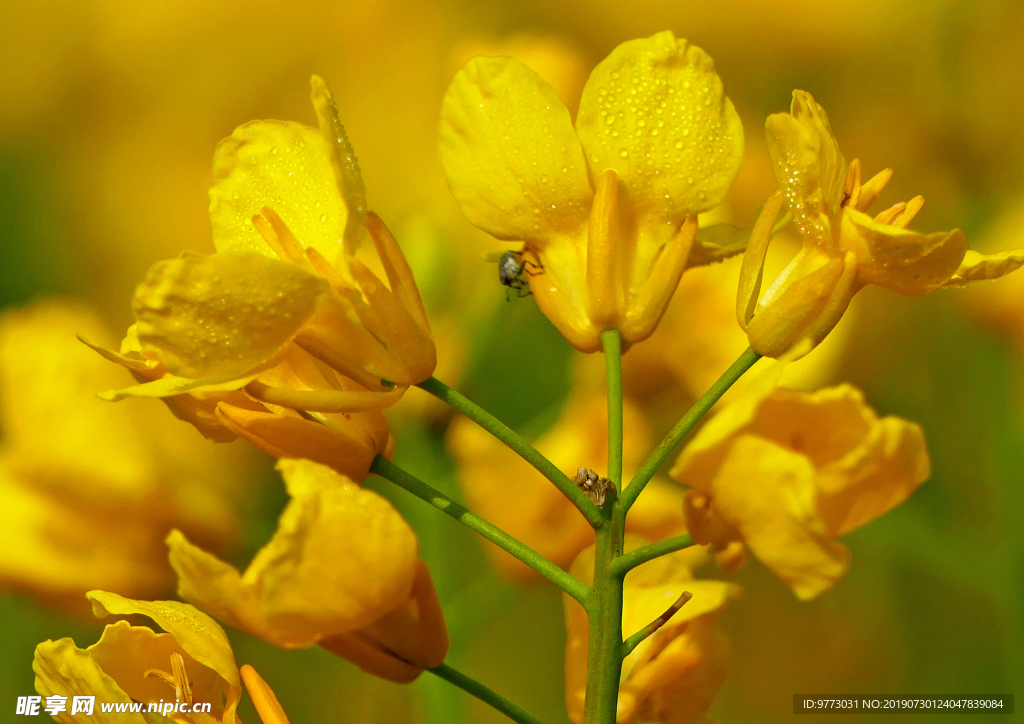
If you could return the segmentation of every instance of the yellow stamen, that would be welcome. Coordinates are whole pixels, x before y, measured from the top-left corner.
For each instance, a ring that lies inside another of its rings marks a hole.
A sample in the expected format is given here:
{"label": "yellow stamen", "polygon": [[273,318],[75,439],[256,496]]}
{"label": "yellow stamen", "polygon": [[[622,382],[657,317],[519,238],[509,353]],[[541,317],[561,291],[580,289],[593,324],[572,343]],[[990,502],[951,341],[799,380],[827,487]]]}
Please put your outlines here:
{"label": "yellow stamen", "polygon": [[866,182],[861,186],[859,197],[854,207],[858,210],[864,212],[873,204],[890,179],[892,175],[891,169],[884,169]]}
{"label": "yellow stamen", "polygon": [[245,387],[246,392],[259,401],[288,408],[317,412],[335,413],[363,411],[389,407],[398,402],[406,388],[398,387],[386,392],[335,390],[300,390],[270,386],[254,380]]}
{"label": "yellow stamen", "polygon": [[859,159],[854,159],[850,164],[848,176],[844,193],[844,198],[841,207],[849,206],[855,208],[857,208],[862,189],[861,178],[861,169]]}
{"label": "yellow stamen", "polygon": [[144,672],[144,677],[162,680],[174,689],[176,699],[182,700],[191,705],[193,701],[193,695],[191,685],[187,677],[184,660],[181,654],[173,651],[170,656],[172,673],[168,673],[157,669],[150,669]]}
{"label": "yellow stamen", "polygon": [[891,207],[879,213],[874,219],[877,223],[889,225],[901,214],[902,214],[908,205],[904,202],[899,202]]}
{"label": "yellow stamen", "polygon": [[923,196],[919,195],[906,202],[906,207],[903,212],[892,221],[891,225],[902,228],[906,228],[916,216],[923,206],[925,201]]}

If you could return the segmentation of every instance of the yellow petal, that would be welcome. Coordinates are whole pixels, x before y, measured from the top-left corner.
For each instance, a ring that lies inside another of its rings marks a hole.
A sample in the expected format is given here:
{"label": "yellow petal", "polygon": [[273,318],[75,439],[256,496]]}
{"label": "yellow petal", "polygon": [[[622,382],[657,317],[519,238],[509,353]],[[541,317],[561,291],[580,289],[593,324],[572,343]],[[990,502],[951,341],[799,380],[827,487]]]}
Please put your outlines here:
{"label": "yellow petal", "polygon": [[[65,724],[145,724],[145,720],[140,713],[103,713],[98,702],[122,703],[129,704],[132,698],[120,688],[111,676],[103,671],[88,651],[77,647],[72,638],[64,638],[56,641],[48,640],[36,646],[33,664],[36,691],[44,697],[56,695],[69,697],[67,704],[68,711],[58,719]],[[96,696],[92,716],[81,713],[70,715],[73,696]]]}
{"label": "yellow petal", "polygon": [[923,431],[919,425],[894,417],[888,417],[876,422],[870,434],[858,447],[842,459],[819,470],[819,510],[830,536],[842,535],[878,517],[905,500],[930,476],[931,466]]}
{"label": "yellow petal", "polygon": [[236,571],[191,546],[183,538],[171,536],[172,564],[180,575],[180,595],[216,611],[254,635],[284,647],[305,647],[332,635],[348,632],[372,623],[407,600],[415,578],[417,562],[417,542],[412,530],[385,499],[310,461],[290,460],[279,463],[292,499],[282,515],[275,536],[255,557],[239,583]]}
{"label": "yellow petal", "polygon": [[744,252],[747,246],[748,234],[742,229],[727,223],[721,223],[699,228],[694,243],[687,261],[687,269],[702,266],[718,263]]}
{"label": "yellow petal", "polygon": [[276,212],[304,246],[314,248],[333,263],[342,249],[342,240],[348,219],[348,210],[336,187],[323,137],[319,131],[297,123],[276,121],[253,121],[237,128],[231,136],[221,141],[215,152],[209,209],[215,247],[220,252],[254,252],[276,259],[277,255],[263,239],[253,224],[253,219],[267,205]]}
{"label": "yellow petal", "polygon": [[[234,721],[234,712],[241,695],[241,685],[236,664],[229,642],[223,630],[212,618],[190,605],[174,601],[144,601],[128,599],[113,593],[101,591],[92,591],[86,595],[92,601],[94,612],[96,616],[141,614],[150,618],[172,637],[185,653],[200,664],[216,673],[220,677],[225,701],[224,707],[225,721]],[[118,662],[116,652],[109,661]],[[104,669],[109,671],[111,664],[104,664]]]}
{"label": "yellow petal", "polygon": [[848,167],[831,132],[827,116],[823,108],[806,91],[794,90],[790,113],[771,114],[766,121],[767,143],[776,178],[785,195],[794,219],[802,234],[823,242],[827,235],[821,225],[819,216],[838,212],[843,198],[848,172]]}
{"label": "yellow petal", "polygon": [[586,277],[585,250],[574,238],[560,237],[547,243],[538,256],[528,250],[524,251],[523,258],[543,268],[544,272],[528,276],[530,289],[540,309],[570,343],[582,352],[589,353],[601,349],[600,330],[590,318],[590,304]]}
{"label": "yellow petal", "polygon": [[801,600],[813,598],[829,587],[844,574],[849,564],[849,554],[846,548],[828,537],[817,514],[815,470],[807,458],[766,440],[750,435],[741,435],[735,439],[712,482],[711,495],[715,507],[722,517],[739,530],[744,541],[763,563],[790,586]]}
{"label": "yellow petal", "polygon": [[986,255],[972,250],[967,251],[959,267],[951,279],[944,284],[945,287],[957,287],[966,285],[976,281],[995,279],[1006,275],[1024,266],[1024,248]]}
{"label": "yellow petal", "polygon": [[665,30],[648,38],[631,40],[618,45],[593,71],[582,93],[576,131],[584,148],[592,178],[598,178],[606,169],[614,169],[627,188],[629,202],[636,214],[640,234],[662,242],[676,233],[687,215],[718,206],[735,177],[743,154],[743,134],[741,122],[730,100],[725,95],[711,58],[701,49]]}
{"label": "yellow petal", "polygon": [[[344,206],[348,212],[343,234],[345,250],[349,253],[354,253],[361,240],[363,222],[366,211],[365,189],[358,162],[344,128],[339,119],[333,97],[322,79],[315,75],[311,77],[312,99],[335,182]],[[332,257],[325,255],[327,259],[333,261]]]}
{"label": "yellow petal", "polygon": [[271,366],[300,329],[316,312],[329,289],[326,282],[292,265],[253,253],[233,252],[207,256],[190,256],[156,263],[136,290],[133,300],[139,339],[143,352],[157,357],[173,375],[205,381],[210,384],[241,378]]}
{"label": "yellow petal", "polygon": [[272,404],[310,412],[353,412],[387,408],[398,402],[406,388],[396,388],[387,392],[333,390],[301,390],[270,386],[254,380],[245,387],[246,391],[255,399]]}
{"label": "yellow petal", "polygon": [[566,108],[550,85],[519,61],[509,58],[477,58],[466,64],[453,78],[442,103],[440,127],[440,155],[450,189],[463,212],[474,225],[501,239],[529,239],[541,244],[556,235],[581,236],[588,219],[592,197],[584,157]]}
{"label": "yellow petal", "polygon": [[[217,420],[227,429],[249,441],[268,454],[278,458],[304,458],[327,466],[360,481],[367,475],[373,459],[377,454],[383,454],[387,445],[387,435],[375,445],[366,432],[359,430],[359,423],[329,426],[320,421],[311,420],[295,415],[285,415],[241,408],[221,402],[216,409]],[[347,416],[353,416],[372,413],[342,413]]]}
{"label": "yellow petal", "polygon": [[842,246],[856,251],[860,267],[859,276],[863,282],[876,284],[905,295],[918,296],[934,290],[949,281],[958,270],[967,250],[966,238],[961,230],[923,234],[894,226],[877,223],[867,215],[852,209],[845,209],[842,221]]}

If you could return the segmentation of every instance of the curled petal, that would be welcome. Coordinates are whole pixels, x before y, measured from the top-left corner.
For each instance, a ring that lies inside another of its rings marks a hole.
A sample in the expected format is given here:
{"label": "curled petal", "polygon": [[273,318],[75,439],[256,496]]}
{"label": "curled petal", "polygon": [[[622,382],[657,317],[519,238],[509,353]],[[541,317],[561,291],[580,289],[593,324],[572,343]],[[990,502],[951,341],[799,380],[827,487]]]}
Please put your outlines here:
{"label": "curled petal", "polygon": [[817,495],[814,469],[808,458],[753,435],[740,435],[733,443],[712,484],[714,505],[722,518],[740,531],[743,539],[759,559],[778,576],[790,585],[800,599],[811,599],[829,587],[844,574],[849,564],[848,549],[828,537],[816,511]]}
{"label": "curled petal", "polygon": [[711,58],[701,49],[665,30],[648,38],[630,40],[619,45],[594,69],[583,91],[576,128],[585,151],[592,178],[597,179],[606,169],[613,169],[622,180],[642,235],[662,240],[675,234],[688,214],[705,211],[719,204],[737,174],[743,153],[743,132],[739,117],[725,93]]}
{"label": "curled petal", "polygon": [[273,387],[258,381],[253,381],[244,388],[255,399],[272,404],[310,412],[343,413],[387,408],[398,402],[406,388],[397,388],[384,392],[364,390],[300,390],[281,387]]}
{"label": "curled petal", "polygon": [[243,576],[191,545],[179,534],[168,539],[172,549],[172,563],[179,575],[181,595],[242,624],[249,632],[285,647],[307,646],[324,638],[362,628],[374,622],[408,600],[415,580],[418,562],[416,537],[387,500],[310,461],[288,460],[279,462],[292,498],[281,517],[274,537],[256,556]]}
{"label": "curled petal", "polygon": [[453,78],[442,103],[440,126],[440,154],[446,177],[455,199],[471,223],[500,239],[530,239],[542,245],[553,235],[580,236],[586,225],[592,197],[584,157],[566,108],[550,85],[519,61],[507,57],[477,58],[468,62]]}
{"label": "curled petal", "polygon": [[842,232],[845,248],[857,247],[861,282],[876,284],[896,292],[910,296],[919,296],[942,286],[954,276],[965,257],[967,246],[966,238],[961,230],[923,234],[894,226],[878,223],[865,214],[848,208],[842,216]]}
{"label": "curled petal", "polygon": [[742,263],[737,292],[737,318],[741,328],[745,329],[754,313],[758,300],[762,281],[764,261],[773,231],[774,226],[783,202],[783,196],[777,192],[766,201],[751,232]]}
{"label": "curled petal", "polygon": [[[358,162],[338,114],[333,98],[323,79],[315,75],[311,79],[311,98],[317,114],[320,130],[332,173],[344,209],[347,213],[343,232],[344,246],[347,253],[354,253],[359,244],[366,208],[365,189]],[[324,255],[333,262],[332,257]]]}
{"label": "curled petal", "polygon": [[327,150],[321,132],[294,122],[268,121],[252,121],[239,127],[218,145],[214,158],[209,210],[215,247],[220,252],[254,252],[273,258],[278,256],[260,234],[252,221],[269,203],[303,246],[315,248],[332,263],[338,257],[349,213],[333,181]]}
{"label": "curled petal", "polygon": [[978,281],[994,279],[1004,276],[1024,266],[1024,248],[987,255],[971,250],[967,251],[959,267],[951,278],[942,286],[949,287],[959,287]]}
{"label": "curled petal", "polygon": [[329,289],[326,282],[290,264],[247,252],[231,252],[207,256],[188,256],[156,263],[134,293],[133,307],[137,320],[138,338],[144,355],[158,358],[173,375],[214,384],[245,377],[272,366],[301,328],[318,310]]}
{"label": "curled petal", "polygon": [[848,173],[848,167],[832,134],[826,113],[807,91],[794,90],[790,113],[771,114],[766,121],[767,143],[776,178],[786,198],[795,222],[803,234],[823,241],[827,235],[819,220],[820,215],[838,212],[843,199]]}
{"label": "curled petal", "polygon": [[[132,703],[132,697],[121,688],[114,679],[101,668],[88,650],[77,647],[73,639],[69,637],[55,641],[49,640],[39,644],[36,648],[32,666],[35,676],[35,690],[44,697],[56,695],[69,697],[80,696],[94,696],[99,700],[105,702],[128,704]],[[72,717],[68,714],[62,721],[71,724],[146,724],[141,713],[103,713],[95,706],[93,717],[82,714]]]}
{"label": "curled petal", "polygon": [[535,253],[528,250],[523,253],[523,258],[543,268],[542,273],[528,275],[528,283],[540,309],[574,347],[583,352],[594,352],[601,349],[600,331],[589,316],[590,305],[586,282],[586,267],[584,250],[570,238],[561,238],[545,245],[541,252]]}

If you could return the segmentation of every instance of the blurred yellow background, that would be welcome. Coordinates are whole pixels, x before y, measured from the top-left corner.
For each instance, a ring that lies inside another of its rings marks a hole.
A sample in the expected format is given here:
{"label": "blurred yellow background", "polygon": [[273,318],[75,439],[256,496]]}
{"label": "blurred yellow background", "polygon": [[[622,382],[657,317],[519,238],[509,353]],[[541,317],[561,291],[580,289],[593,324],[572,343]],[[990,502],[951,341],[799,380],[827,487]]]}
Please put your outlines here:
{"label": "blurred yellow background", "polygon": [[[315,123],[308,100],[309,75],[316,72],[330,83],[366,180],[369,205],[389,224],[411,262],[430,312],[441,359],[437,374],[522,432],[538,435],[554,424],[573,388],[587,386],[593,359],[582,361],[527,298],[508,301],[484,255],[501,247],[463,220],[445,185],[435,147],[441,95],[453,73],[473,54],[515,55],[550,81],[572,110],[591,67],[619,42],[667,29],[710,52],[748,134],[745,164],[720,216],[744,225],[775,186],[764,145],[764,117],[787,109],[792,88],[808,89],[827,110],[845,155],[860,158],[868,176],[887,166],[895,171],[879,207],[922,193],[928,202],[914,225],[922,229],[964,228],[972,248],[992,250],[1022,245],[1024,216],[1024,6],[1012,0],[914,2],[782,0],[778,2],[422,0],[151,2],[130,5],[110,0],[3,0],[0,20],[0,305],[10,309],[57,294],[95,308],[113,337],[129,325],[131,292],[150,264],[185,250],[212,252],[206,198],[213,148],[239,124],[260,117]],[[733,673],[712,712],[724,721],[789,721],[793,695],[979,695],[1016,693],[1024,676],[1024,274],[974,290],[940,292],[915,301],[872,287],[859,296],[854,313],[793,384],[855,383],[881,414],[897,414],[923,424],[933,458],[933,477],[906,504],[849,537],[854,564],[847,578],[812,603],[802,603],[756,563],[736,576],[746,593],[721,619],[734,652]],[[397,504],[418,533],[445,607],[452,637],[451,662],[550,722],[563,721],[563,616],[560,598],[551,588],[503,583],[472,534],[400,492],[370,481]],[[274,688],[294,722],[499,722],[502,717],[428,676],[405,688],[370,677],[319,649],[288,653],[230,631],[238,660],[254,664]],[[632,390],[660,433],[744,346],[731,312],[736,266],[689,273],[670,314],[674,347]],[[33,691],[32,650],[43,639],[72,635],[81,646],[94,641],[101,624],[14,585],[0,569],[0,708]],[[225,555],[242,566],[269,537],[286,497],[270,463],[236,442],[215,453],[234,479],[221,481],[243,523]],[[456,468],[445,450],[445,414],[414,389],[392,414],[399,465],[457,496]],[[197,433],[153,404],[153,428],[174,424],[191,445],[205,445]],[[0,446],[12,435],[5,419]],[[247,703],[241,718],[257,720]]]}

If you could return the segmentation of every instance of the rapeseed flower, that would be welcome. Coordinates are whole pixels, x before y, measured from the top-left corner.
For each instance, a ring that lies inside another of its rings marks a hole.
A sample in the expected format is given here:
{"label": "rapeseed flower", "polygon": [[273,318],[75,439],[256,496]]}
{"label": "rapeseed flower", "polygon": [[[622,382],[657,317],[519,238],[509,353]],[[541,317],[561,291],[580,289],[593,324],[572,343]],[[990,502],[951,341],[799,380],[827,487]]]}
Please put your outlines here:
{"label": "rapeseed flower", "polygon": [[810,393],[777,389],[774,385],[782,366],[778,363],[706,424],[684,450],[669,473],[676,480],[693,488],[683,501],[688,529],[694,540],[724,554],[734,566],[743,558],[735,543],[742,542],[802,599],[811,599],[835,583],[849,568],[849,550],[835,539],[876,518],[905,500],[930,475],[930,463],[922,430],[918,425],[896,417],[881,418],[865,403],[862,392],[846,384]]}
{"label": "rapeseed flower", "polygon": [[282,460],[278,463],[291,498],[272,539],[255,557],[244,574],[192,544],[177,530],[169,536],[170,560],[179,577],[179,595],[224,622],[283,648],[298,648],[318,644],[350,660],[368,672],[398,682],[412,681],[423,669],[441,664],[448,650],[447,630],[429,571],[417,555],[418,543],[411,528],[385,499],[326,468],[305,460]]}
{"label": "rapeseed flower", "polygon": [[[594,542],[594,530],[571,501],[546,478],[509,448],[468,418],[458,417],[450,426],[446,442],[457,463],[459,483],[469,507],[483,517],[563,568],[567,568],[582,550]],[[607,460],[607,405],[604,396],[577,395],[569,401],[560,419],[533,443],[536,448],[571,478],[582,467],[602,471]],[[660,481],[651,485],[638,500],[627,519],[627,530],[658,539],[684,532],[684,522],[680,510],[682,490],[672,483]],[[649,425],[638,407],[626,398],[624,408],[623,466],[627,478],[638,468],[654,443]],[[496,546],[487,543],[486,548],[497,569],[514,580],[538,580],[539,574]]]}
{"label": "rapeseed flower", "polygon": [[[745,252],[737,299],[737,317],[756,352],[778,358],[805,337],[818,344],[835,326],[857,291],[871,283],[908,296],[918,296],[942,287],[956,287],[1005,275],[1024,265],[1024,250],[987,255],[969,250],[962,230],[924,234],[907,229],[925,202],[922,196],[896,204],[873,218],[866,213],[886,185],[892,173],[887,168],[862,184],[859,160],[846,163],[832,134],[825,111],[808,92],[795,90],[790,112],[770,115],[766,122],[767,143],[780,191],[765,204]],[[784,202],[804,242],[801,250],[759,300],[763,264],[775,220]]]}
{"label": "rapeseed flower", "polygon": [[440,127],[441,156],[449,186],[470,222],[499,239],[524,241],[525,275],[541,309],[571,343],[586,353],[599,350],[601,331],[618,328],[627,346],[646,338],[654,330],[685,268],[714,261],[736,250],[697,239],[697,214],[718,205],[736,174],[743,151],[742,127],[707,54],[668,31],[622,44],[594,69],[583,91],[574,128],[568,110],[550,86],[522,63],[510,58],[475,58],[456,74],[443,100]]}
{"label": "rapeseed flower", "polygon": [[[187,393],[212,393],[241,389],[283,360],[294,343],[322,363],[365,387],[360,395],[350,390],[321,390],[317,397],[298,391],[291,400],[284,390],[246,389],[253,398],[271,395],[271,402],[341,411],[367,408],[367,392],[381,393],[376,406],[384,407],[398,400],[393,390],[428,378],[435,364],[433,342],[415,283],[397,243],[377,216],[365,210],[365,193],[359,168],[325,84],[314,76],[312,97],[320,122],[320,131],[290,122],[256,121],[240,127],[217,147],[210,210],[217,254],[206,256],[189,253],[153,266],[133,297],[139,357],[163,376],[115,395],[163,397]],[[365,236],[372,240],[390,289],[355,255]]]}
{"label": "rapeseed flower", "polygon": [[246,472],[238,450],[208,446],[192,432],[177,425],[153,400],[129,407],[112,406],[95,398],[95,390],[116,383],[122,374],[74,340],[76,331],[103,340],[108,333],[93,312],[77,304],[48,300],[0,315],[0,525],[5,531],[5,544],[0,550],[0,588],[25,592],[56,605],[79,608],[86,592],[100,586],[137,596],[160,594],[173,582],[162,542],[170,528],[179,527],[209,546],[219,548],[229,542],[237,528],[237,512],[229,497]]}
{"label": "rapeseed flower", "polygon": [[[171,719],[192,724],[233,724],[237,721],[236,710],[241,694],[239,673],[226,633],[213,619],[190,605],[174,601],[140,601],[101,591],[91,591],[87,596],[97,617],[139,615],[152,619],[165,632],[159,633],[146,626],[136,626],[123,619],[106,626],[99,641],[83,650],[70,637],[37,645],[33,665],[36,691],[43,696],[70,697],[65,703],[67,711],[55,718],[68,724],[84,724],[103,719],[97,703],[129,704],[134,701],[146,704],[164,701],[212,704],[210,713],[174,714]],[[95,696],[94,711],[71,714],[73,696]],[[142,724],[151,718],[129,713],[115,715],[117,720]]]}
{"label": "rapeseed flower", "polygon": [[[693,568],[703,560],[702,549],[686,549],[648,562],[628,573],[624,581],[622,630],[626,638],[661,616],[685,590],[693,597],[663,625],[636,646],[623,662],[616,720],[618,724],[633,724],[637,722],[664,722],[672,724],[695,724],[707,722],[706,713],[727,675],[727,644],[715,624],[718,612],[727,603],[741,595],[739,585],[719,581],[694,579]],[[564,596],[568,637],[566,647],[566,705],[570,720],[577,724],[583,721],[585,698],[589,627],[586,612],[574,599]],[[581,553],[571,567],[571,572],[582,580],[592,581],[595,549],[591,547]],[[650,541],[640,536],[627,536],[625,546],[628,551]]]}

